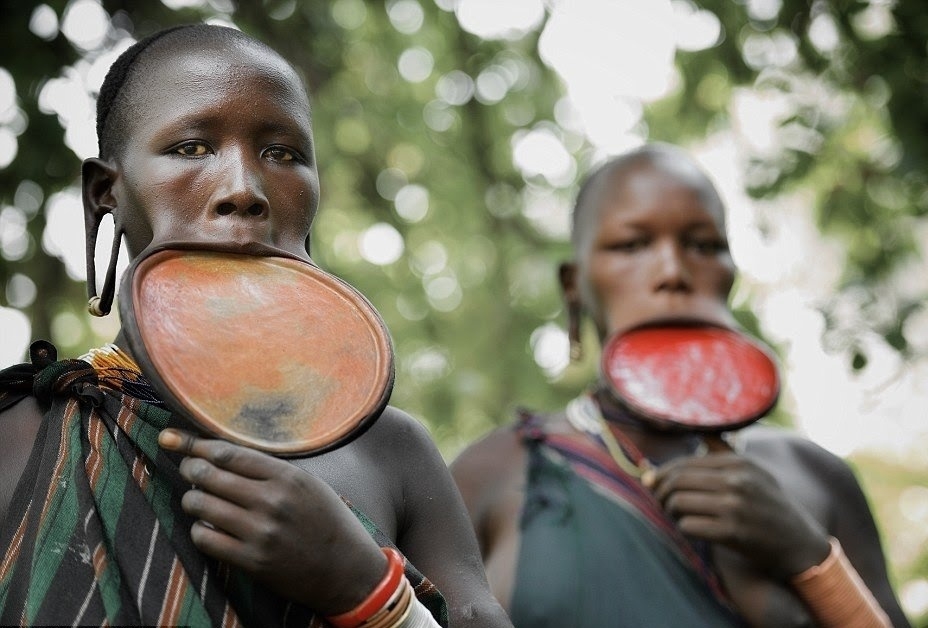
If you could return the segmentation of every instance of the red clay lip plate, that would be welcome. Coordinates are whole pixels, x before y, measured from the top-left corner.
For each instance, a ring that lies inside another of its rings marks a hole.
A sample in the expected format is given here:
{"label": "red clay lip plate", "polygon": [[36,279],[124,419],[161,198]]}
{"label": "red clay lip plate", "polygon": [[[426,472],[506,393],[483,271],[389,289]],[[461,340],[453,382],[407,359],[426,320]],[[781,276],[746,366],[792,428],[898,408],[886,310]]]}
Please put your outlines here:
{"label": "red clay lip plate", "polygon": [[740,428],[762,417],[777,403],[780,387],[777,365],[767,347],[741,333],[721,326],[687,323],[644,325],[608,339],[604,346],[600,365],[603,378],[617,399],[636,415],[664,427],[680,427],[696,431],[717,432]]}
{"label": "red clay lip plate", "polygon": [[218,251],[167,249],[152,252],[137,261],[124,281],[120,308],[131,351],[169,408],[187,416],[205,430],[226,439],[281,456],[312,455],[335,448],[360,434],[383,411],[392,390],[394,371],[392,343],[385,325],[373,306],[350,285],[306,261],[287,256],[261,256]]}

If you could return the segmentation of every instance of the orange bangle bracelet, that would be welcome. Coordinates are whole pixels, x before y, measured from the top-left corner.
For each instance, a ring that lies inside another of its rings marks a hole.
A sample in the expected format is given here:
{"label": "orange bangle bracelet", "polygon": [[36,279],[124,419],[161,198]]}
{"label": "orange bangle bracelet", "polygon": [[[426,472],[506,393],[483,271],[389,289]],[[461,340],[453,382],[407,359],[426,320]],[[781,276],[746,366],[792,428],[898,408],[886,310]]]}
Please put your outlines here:
{"label": "orange bangle bracelet", "polygon": [[357,628],[370,619],[387,604],[401,586],[404,578],[405,558],[397,549],[390,547],[380,548],[388,560],[387,572],[371,593],[359,604],[353,609],[338,615],[326,617],[326,621],[336,628]]}
{"label": "orange bangle bracelet", "polygon": [[820,626],[831,628],[882,628],[891,626],[890,620],[845,555],[837,539],[830,538],[831,552],[821,564],[809,568],[792,579],[792,586],[809,608]]}

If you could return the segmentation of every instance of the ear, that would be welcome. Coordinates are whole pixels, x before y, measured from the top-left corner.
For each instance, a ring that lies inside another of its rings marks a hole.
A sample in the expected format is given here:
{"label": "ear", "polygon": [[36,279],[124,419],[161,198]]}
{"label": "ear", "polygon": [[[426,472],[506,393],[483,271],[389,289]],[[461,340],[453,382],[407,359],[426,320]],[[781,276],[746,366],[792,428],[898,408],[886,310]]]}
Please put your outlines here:
{"label": "ear", "polygon": [[573,363],[582,358],[581,333],[581,315],[582,311],[580,295],[577,283],[577,267],[575,262],[564,262],[559,265],[559,279],[566,307],[567,323],[567,332],[570,350],[570,359]]}
{"label": "ear", "polygon": [[98,158],[85,159],[82,165],[82,196],[85,220],[85,224],[88,228],[91,224],[98,225],[104,215],[113,212],[117,205],[116,199],[113,193],[113,186],[117,178],[118,169],[110,163]]}
{"label": "ear", "polygon": [[576,279],[577,275],[577,267],[575,262],[562,262],[559,266],[559,280],[563,296],[567,303],[579,303],[580,297]]}
{"label": "ear", "polygon": [[119,245],[121,238],[118,221],[102,295],[98,296],[96,286],[96,272],[95,255],[98,232],[103,217],[109,213],[114,213],[117,203],[112,190],[119,171],[110,164],[100,159],[92,158],[84,161],[82,165],[82,195],[85,225],[86,265],[87,270],[88,308],[91,314],[104,317],[110,310],[115,292],[115,272]]}

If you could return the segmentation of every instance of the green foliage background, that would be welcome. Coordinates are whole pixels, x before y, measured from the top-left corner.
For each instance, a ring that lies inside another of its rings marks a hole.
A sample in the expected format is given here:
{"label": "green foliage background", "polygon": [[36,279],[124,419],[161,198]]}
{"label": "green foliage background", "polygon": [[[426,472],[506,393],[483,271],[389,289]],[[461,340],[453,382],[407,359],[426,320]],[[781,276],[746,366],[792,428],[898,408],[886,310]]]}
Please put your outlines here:
{"label": "green foliage background", "polygon": [[[392,2],[263,0],[204,2],[202,7],[173,10],[158,2],[102,1],[113,22],[105,47],[127,35],[138,38],[162,26],[220,16],[272,45],[303,70],[313,93],[314,121],[323,198],[312,241],[313,256],[322,266],[351,282],[370,298],[386,318],[397,346],[398,375],[392,402],[426,421],[448,457],[482,433],[508,420],[515,404],[554,408],[576,392],[593,372],[593,357],[550,380],[532,360],[531,334],[545,323],[563,324],[555,266],[569,254],[566,243],[539,230],[523,213],[527,194],[541,192],[568,204],[578,182],[554,188],[542,178],[526,177],[512,164],[512,137],[525,129],[553,128],[572,152],[582,174],[595,153],[587,140],[555,125],[554,107],[565,91],[559,79],[539,58],[537,43],[543,24],[517,39],[487,41],[463,31],[453,13],[432,0],[418,0],[425,17],[420,29],[404,34],[387,17]],[[912,273],[923,273],[928,223],[928,14],[922,1],[782,0],[778,10],[762,15],[749,0],[702,0],[691,5],[716,14],[724,33],[716,45],[698,52],[678,52],[679,88],[644,111],[647,137],[686,145],[731,125],[730,99],[745,86],[786,96],[793,105],[779,126],[783,150],[752,156],[745,169],[750,193],[760,200],[800,192],[824,237],[837,239],[846,249],[846,262],[841,288],[823,308],[828,346],[847,355],[854,369],[863,369],[869,360],[861,336],[874,331],[907,361],[925,359],[906,331],[907,321],[925,308],[928,280],[913,281]],[[0,65],[13,76],[21,117],[7,124],[19,136],[16,160],[0,171],[0,202],[28,219],[28,246],[22,256],[0,251],[0,304],[20,308],[31,321],[33,336],[51,338],[67,356],[110,338],[84,314],[84,285],[69,279],[61,260],[43,250],[44,203],[54,192],[76,184],[80,161],[64,144],[62,123],[39,106],[39,94],[48,80],[62,75],[85,54],[60,33],[43,41],[28,29],[36,4],[6,1],[0,23]],[[898,497],[907,487],[928,485],[928,470],[922,465],[900,465],[872,457],[855,461],[878,513],[889,546],[909,522],[898,514]],[[514,77],[502,101],[453,105],[436,98],[436,85],[454,70],[474,77],[491,67],[505,68]],[[357,235],[379,221],[393,225],[404,238],[405,252],[397,262],[379,267],[363,260],[357,249]],[[418,84],[405,81],[396,70],[400,53],[413,46],[427,49],[435,61],[431,76]],[[428,213],[419,221],[404,220],[393,203],[396,190],[408,184],[421,186],[428,194]],[[928,577],[924,538],[915,553],[892,563],[896,585]],[[838,45],[823,52],[809,33],[818,19],[832,24]],[[438,278],[453,279],[458,290],[444,300],[428,299],[427,286]],[[867,19],[875,5],[890,7],[891,27],[874,30]],[[18,298],[11,279],[27,276],[36,286],[35,298]],[[764,53],[786,43],[797,53],[786,63],[771,63]],[[52,0],[46,3],[60,18],[69,2]],[[738,315],[751,326],[750,302]]]}

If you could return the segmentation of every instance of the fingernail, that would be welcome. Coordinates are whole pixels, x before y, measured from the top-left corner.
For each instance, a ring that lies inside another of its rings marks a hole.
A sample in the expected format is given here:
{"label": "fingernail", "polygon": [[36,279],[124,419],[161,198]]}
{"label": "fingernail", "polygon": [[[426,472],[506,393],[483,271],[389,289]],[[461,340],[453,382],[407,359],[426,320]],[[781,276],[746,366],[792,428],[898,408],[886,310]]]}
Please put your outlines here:
{"label": "fingernail", "polygon": [[159,433],[158,441],[160,446],[167,449],[177,449],[181,444],[181,438],[179,434],[173,430],[167,429]]}
{"label": "fingernail", "polygon": [[656,474],[653,469],[647,469],[642,472],[640,478],[642,483],[646,488],[650,488],[654,485]]}

